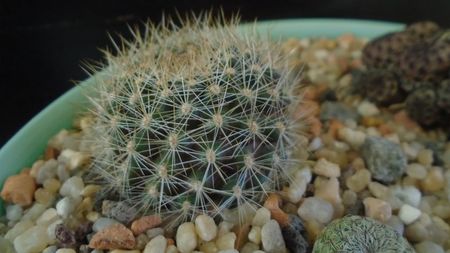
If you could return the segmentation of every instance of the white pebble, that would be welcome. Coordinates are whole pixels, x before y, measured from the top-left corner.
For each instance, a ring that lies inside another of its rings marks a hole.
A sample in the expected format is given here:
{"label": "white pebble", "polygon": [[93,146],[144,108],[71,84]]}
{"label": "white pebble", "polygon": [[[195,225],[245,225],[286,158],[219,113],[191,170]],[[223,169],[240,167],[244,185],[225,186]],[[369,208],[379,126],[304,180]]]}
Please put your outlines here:
{"label": "white pebble", "polygon": [[58,157],[58,161],[61,163],[66,165],[69,170],[73,170],[80,167],[84,164],[89,160],[89,156],[80,152],[69,149],[64,149]]}
{"label": "white pebble", "polygon": [[402,188],[400,187],[393,187],[391,188],[391,192],[404,203],[416,207],[418,207],[420,203],[422,194],[421,193],[416,187],[412,186],[406,186]]}
{"label": "white pebble", "polygon": [[349,144],[354,148],[358,148],[364,143],[366,136],[366,135],[363,131],[354,130],[348,127],[343,127],[338,130],[338,137],[342,140]]}
{"label": "white pebble", "polygon": [[21,206],[19,205],[8,205],[6,208],[6,218],[11,221],[19,221],[23,214],[23,210]]}
{"label": "white pebble", "polygon": [[331,221],[333,217],[334,211],[333,205],[327,201],[317,197],[310,197],[305,199],[298,209],[298,215],[304,220],[314,220],[322,224],[326,224]]}
{"label": "white pebble", "polygon": [[216,241],[216,245],[219,250],[234,249],[234,247],[236,239],[236,234],[232,232],[229,232],[219,237]]}
{"label": "white pebble", "polygon": [[364,100],[359,105],[357,109],[358,113],[363,116],[374,116],[380,113],[379,109],[376,106],[376,105],[368,101]]}
{"label": "white pebble", "polygon": [[159,235],[149,241],[146,245],[144,250],[143,253],[165,253],[167,245],[167,241],[165,237],[161,235]]}
{"label": "white pebble", "polygon": [[259,246],[254,243],[250,242],[246,242],[240,250],[240,253],[252,253],[257,250],[259,250]]}
{"label": "white pebble", "polygon": [[248,237],[249,241],[250,241],[258,245],[261,243],[261,227],[257,226],[253,226],[249,232]]}
{"label": "white pebble", "polygon": [[217,227],[213,219],[214,218],[212,218],[206,215],[202,214],[198,216],[197,216],[195,220],[195,227],[197,234],[202,240],[207,242],[210,241],[216,237],[217,233]]}
{"label": "white pebble", "polygon": [[47,232],[46,230],[49,240],[49,244],[53,244],[56,243],[56,226],[63,223],[63,220],[61,219],[55,221],[49,225],[48,224]]}
{"label": "white pebble", "polygon": [[[230,222],[224,221],[223,221],[219,223],[218,230],[218,236],[220,236],[227,233],[231,231],[231,230],[234,226],[234,224]],[[269,214],[270,216],[270,213]]]}
{"label": "white pebble", "polygon": [[322,141],[320,137],[315,137],[310,143],[308,147],[308,150],[311,151],[315,151],[322,147],[323,145]]}
{"label": "white pebble", "polygon": [[398,216],[402,221],[404,224],[408,225],[412,223],[417,220],[420,216],[421,215],[421,211],[418,209],[414,207],[407,204],[404,204],[400,209]]}
{"label": "white pebble", "polygon": [[313,171],[315,174],[327,177],[339,177],[340,175],[340,169],[339,165],[328,161],[324,158],[320,158],[316,163],[313,169]]}
{"label": "white pebble", "polygon": [[61,248],[57,250],[56,253],[75,253],[77,252],[73,249],[69,248]]}
{"label": "white pebble", "polygon": [[57,246],[53,245],[51,246],[50,246],[46,248],[41,252],[43,253],[55,253],[57,250]]}
{"label": "white pebble", "polygon": [[46,248],[48,243],[48,239],[46,231],[46,227],[40,226],[34,226],[15,238],[14,241],[14,247],[18,253],[35,253],[42,252]]}
{"label": "white pebble", "polygon": [[109,218],[101,217],[96,220],[93,225],[92,228],[94,232],[98,232],[104,229],[109,226],[114,224],[118,224],[119,222],[113,219]]}
{"label": "white pebble", "polygon": [[226,250],[221,250],[216,253],[239,253],[239,251],[235,249],[228,249]]}
{"label": "white pebble", "polygon": [[185,222],[178,227],[176,235],[177,249],[182,253],[188,253],[194,250],[197,246],[197,237],[195,231],[195,225],[191,222]]}
{"label": "white pebble", "polygon": [[279,224],[274,220],[271,220],[265,224],[262,228],[261,233],[261,237],[263,249],[268,253],[284,253],[286,252],[286,248]]}
{"label": "white pebble", "polygon": [[80,196],[85,186],[83,181],[81,177],[77,176],[73,176],[65,181],[61,187],[59,192],[61,196],[67,197],[71,197],[76,198]]}
{"label": "white pebble", "polygon": [[260,207],[256,212],[254,217],[252,221],[252,225],[261,227],[269,221],[271,217],[271,215],[270,211],[266,208],[264,207]]}
{"label": "white pebble", "polygon": [[64,182],[65,181],[70,177],[70,173],[68,169],[67,170],[67,166],[63,164],[59,164],[57,170],[57,175],[60,182]]}
{"label": "white pebble", "polygon": [[49,208],[37,219],[36,224],[39,225],[47,226],[59,218],[59,217],[55,208]]}
{"label": "white pebble", "polygon": [[57,205],[56,203],[56,208],[58,215],[62,216],[63,218],[67,218],[75,209],[81,202],[81,197],[75,198],[69,197],[65,197],[58,201]]}
{"label": "white pebble", "polygon": [[431,241],[424,241],[415,245],[415,249],[417,253],[445,253],[443,247]]}
{"label": "white pebble", "polygon": [[[179,253],[179,252],[176,246],[174,245],[168,245],[166,248],[166,249],[165,253]],[[91,253],[93,253],[92,251]]]}
{"label": "white pebble", "polygon": [[406,169],[406,174],[412,178],[418,179],[420,180],[425,179],[427,175],[427,171],[425,167],[421,164],[417,163],[411,163],[413,164],[409,164]]}
{"label": "white pebble", "polygon": [[14,227],[9,230],[4,237],[6,239],[10,241],[12,241],[18,236],[23,233],[30,228],[34,226],[34,224],[32,221],[28,220],[23,220],[14,225]]}
{"label": "white pebble", "polygon": [[36,219],[48,208],[44,205],[39,203],[35,203],[31,208],[26,211],[22,218],[22,220],[27,220],[36,221]]}
{"label": "white pebble", "polygon": [[36,176],[36,181],[38,184],[42,184],[46,181],[45,180],[55,177],[57,169],[58,164],[56,160],[55,159],[51,159],[47,161],[39,168],[39,170]]}

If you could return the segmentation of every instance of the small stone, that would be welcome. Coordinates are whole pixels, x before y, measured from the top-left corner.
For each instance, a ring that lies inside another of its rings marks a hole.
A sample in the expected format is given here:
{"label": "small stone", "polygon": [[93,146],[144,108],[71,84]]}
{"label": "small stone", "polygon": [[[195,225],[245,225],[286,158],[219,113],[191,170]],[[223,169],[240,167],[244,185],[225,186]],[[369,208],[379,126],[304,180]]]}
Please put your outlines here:
{"label": "small stone", "polygon": [[421,193],[416,187],[412,186],[406,186],[404,187],[392,187],[391,190],[392,193],[403,202],[412,206],[417,207],[419,206],[421,199],[422,194]]}
{"label": "small stone", "polygon": [[259,246],[254,243],[250,242],[248,242],[241,248],[240,253],[254,253],[254,252],[259,250]]}
{"label": "small stone", "polygon": [[97,221],[100,217],[100,214],[97,212],[93,211],[89,211],[86,215],[86,219],[92,222],[93,222]]}
{"label": "small stone", "polygon": [[400,209],[398,216],[404,224],[408,225],[412,223],[417,220],[420,216],[422,212],[418,209],[414,207],[407,204],[404,204]]}
{"label": "small stone", "polygon": [[398,216],[394,216],[393,214],[390,219],[386,221],[386,224],[390,226],[395,230],[401,235],[403,235],[404,229],[404,225]]}
{"label": "small stone", "polygon": [[199,248],[199,250],[205,253],[217,253],[218,251],[218,249],[214,241],[209,241],[211,242],[206,242],[201,244]]}
{"label": "small stone", "polygon": [[47,226],[52,223],[59,218],[59,217],[55,208],[50,208],[48,209],[42,213],[42,215],[36,220],[36,224],[39,225]]}
{"label": "small stone", "polygon": [[29,229],[34,226],[34,223],[32,221],[28,220],[22,220],[15,224],[14,227],[9,230],[5,235],[5,239],[12,241],[18,236],[21,234],[22,234]]}
{"label": "small stone", "polygon": [[381,199],[385,199],[385,198],[389,193],[389,188],[384,185],[377,182],[371,182],[368,184],[368,188],[371,194],[377,198]]}
{"label": "small stone", "polygon": [[309,245],[307,241],[306,233],[306,229],[301,219],[296,215],[289,215],[289,224],[285,226],[281,227],[282,233],[287,249],[292,253],[306,253]]}
{"label": "small stone", "polygon": [[389,203],[379,199],[370,197],[368,197],[363,200],[363,202],[365,210],[365,215],[368,217],[378,220],[382,222],[386,222],[391,217],[392,213],[392,209]]}
{"label": "small stone", "polygon": [[219,237],[231,231],[231,230],[234,226],[234,224],[230,222],[224,221],[223,221],[219,223],[218,230],[218,235]]}
{"label": "small stone", "polygon": [[258,245],[261,243],[261,227],[255,226],[253,226],[250,231],[248,235],[248,240]]}
{"label": "small stone", "polygon": [[217,246],[219,250],[221,250],[234,249],[235,243],[237,238],[235,233],[231,232],[229,232],[217,238],[216,243]]}
{"label": "small stone", "polygon": [[416,163],[411,163],[413,164],[409,164],[406,169],[406,174],[411,177],[417,179],[421,180],[426,178],[427,174],[427,170],[426,169],[422,164]]}
{"label": "small stone", "polygon": [[370,136],[366,138],[364,143],[361,148],[361,153],[368,168],[371,172],[373,178],[386,183],[390,183],[400,178],[406,169],[407,161],[406,157],[400,147],[400,146],[392,142],[379,137]]}
{"label": "small stone", "polygon": [[82,201],[81,197],[74,198],[72,197],[63,197],[56,205],[57,214],[64,218],[66,218],[70,215],[72,214],[72,213],[75,209],[81,202]]}
{"label": "small stone", "polygon": [[47,233],[49,240],[49,244],[53,244],[57,243],[56,233],[56,229],[58,226],[58,225],[63,223],[63,221],[64,220],[61,219],[57,220],[48,225],[47,229]]}
{"label": "small stone", "polygon": [[339,129],[337,134],[338,134],[339,139],[340,139],[351,145],[353,148],[357,149],[364,143],[366,136],[364,132],[352,129],[347,127],[344,127]]}
{"label": "small stone", "polygon": [[32,207],[27,210],[26,211],[22,218],[22,220],[27,220],[36,221],[36,220],[47,208],[46,206],[39,203],[35,203]]}
{"label": "small stone", "polygon": [[165,253],[167,245],[167,241],[165,237],[161,235],[158,236],[150,240],[147,245],[146,245],[144,250],[143,253]]}
{"label": "small stone", "polygon": [[443,247],[431,241],[424,241],[415,245],[414,247],[417,253],[445,253]]}
{"label": "small stone", "polygon": [[[179,253],[179,252],[176,246],[174,245],[168,245],[166,249],[166,252],[164,253]],[[204,252],[207,253],[209,252]]]}
{"label": "small stone", "polygon": [[445,184],[445,179],[441,169],[437,167],[434,167],[429,170],[427,175],[425,179],[421,181],[420,185],[422,189],[423,190],[427,192],[435,192],[439,191],[444,188]]}
{"label": "small stone", "polygon": [[141,253],[141,251],[139,250],[125,250],[119,249],[115,249],[108,252],[111,253]]}
{"label": "small stone", "polygon": [[77,253],[74,249],[68,248],[61,248],[57,250],[56,253]]}
{"label": "small stone", "polygon": [[54,193],[58,192],[61,185],[60,181],[59,180],[54,178],[50,178],[50,179],[45,180],[43,184],[44,189],[48,190],[50,192]]}
{"label": "small stone", "polygon": [[320,158],[316,163],[314,167],[313,172],[318,175],[329,177],[339,177],[340,175],[340,168],[338,164],[333,164],[335,163],[330,162],[323,158]]}
{"label": "small stone", "polygon": [[97,219],[94,223],[92,228],[94,232],[98,232],[112,225],[116,224],[120,224],[119,222],[113,219],[101,217],[102,218]]}
{"label": "small stone", "polygon": [[431,166],[433,163],[433,151],[429,149],[424,149],[420,150],[417,156],[417,161],[424,166],[427,167]]}
{"label": "small stone", "polygon": [[369,170],[365,169],[360,169],[355,172],[355,174],[351,176],[346,179],[346,186],[351,190],[355,192],[359,192],[365,189],[371,180],[371,174]]}
{"label": "small stone", "polygon": [[261,233],[261,237],[263,249],[268,253],[285,253],[286,251],[286,247],[280,227],[278,223],[274,220],[271,220],[265,224],[262,228]]}
{"label": "small stone", "polygon": [[50,206],[53,202],[55,199],[55,194],[49,191],[44,188],[39,188],[35,191],[34,195],[35,201],[46,206]]}
{"label": "small stone", "polygon": [[21,206],[16,204],[17,205],[10,205],[6,206],[6,218],[11,221],[19,221],[23,214],[23,210]]}
{"label": "small stone", "polygon": [[304,220],[308,220],[313,219],[317,221],[322,224],[326,224],[332,220],[334,212],[334,209],[332,204],[320,198],[316,197],[310,197],[305,199],[298,209],[298,215]]}
{"label": "small stone", "polygon": [[348,120],[352,120],[357,121],[359,116],[357,112],[352,108],[342,103],[326,101],[326,102],[322,103],[320,110],[320,119],[323,121],[331,120],[332,119],[336,119],[342,122],[344,122]]}
{"label": "small stone", "polygon": [[90,185],[86,185],[82,191],[81,194],[83,197],[93,197],[101,188],[101,186],[100,185],[88,184]]}
{"label": "small stone", "polygon": [[155,228],[152,228],[146,231],[146,234],[149,239],[151,239],[159,235],[163,235],[164,233],[164,229],[159,227]]}
{"label": "small stone", "polygon": [[368,101],[364,100],[359,105],[357,109],[358,113],[363,116],[374,116],[380,113],[380,112],[376,105]]}
{"label": "small stone", "polygon": [[59,162],[66,165],[69,170],[74,170],[81,167],[82,165],[86,164],[89,160],[89,155],[76,151],[69,149],[64,149],[58,157],[58,162]]}
{"label": "small stone", "polygon": [[197,234],[202,240],[207,242],[212,240],[216,237],[217,233],[217,227],[213,219],[214,218],[212,218],[206,215],[202,214],[198,216],[197,216],[195,220],[195,226]]}
{"label": "small stone", "polygon": [[221,250],[216,253],[239,253],[239,251],[235,249],[228,249],[226,250]]}
{"label": "small stone", "polygon": [[4,183],[2,190],[0,195],[5,201],[20,205],[21,206],[29,206],[33,201],[34,192],[36,189],[36,185],[35,181],[33,177],[27,174],[18,174],[20,175],[15,175],[8,177]]}
{"label": "small stone", "polygon": [[57,246],[53,245],[51,246],[50,246],[46,248],[41,252],[43,253],[56,253],[57,249]]}
{"label": "small stone", "polygon": [[353,191],[349,190],[347,190],[343,192],[342,199],[342,203],[343,203],[345,207],[350,207],[356,204],[358,198],[357,194]]}
{"label": "small stone", "polygon": [[100,249],[133,249],[136,243],[135,239],[131,230],[127,229],[124,225],[120,224],[114,224],[96,233],[92,238],[89,243],[89,248]]}
{"label": "small stone", "polygon": [[135,247],[136,249],[143,250],[147,244],[150,240],[150,238],[148,238],[148,236],[144,233],[142,234],[141,234],[137,236],[136,237],[136,243]]}
{"label": "small stone", "polygon": [[56,160],[52,159],[45,161],[45,163],[41,166],[40,167],[38,172],[37,173],[36,178],[36,182],[39,184],[43,184],[47,179],[54,178],[56,175],[56,171],[58,164]]}
{"label": "small stone", "polygon": [[197,246],[197,237],[195,231],[195,227],[194,223],[190,222],[185,222],[178,227],[176,234],[176,241],[178,250],[182,253],[188,253],[194,250]]}
{"label": "small stone", "polygon": [[59,164],[57,168],[57,176],[60,182],[65,182],[70,176],[70,172],[65,164]]}
{"label": "small stone", "polygon": [[158,226],[162,223],[161,219],[159,215],[153,215],[149,216],[144,216],[138,219],[133,221],[131,225],[131,229],[135,235],[138,235],[152,228],[154,228]]}
{"label": "small stone", "polygon": [[61,187],[59,192],[61,196],[65,197],[69,197],[76,198],[81,196],[81,193],[85,187],[82,178],[78,176],[73,176],[65,181]]}
{"label": "small stone", "polygon": [[55,237],[58,244],[64,247],[68,247],[72,248],[77,246],[77,242],[75,234],[75,231],[69,229],[66,225],[62,224],[57,224],[55,228]]}
{"label": "small stone", "polygon": [[317,150],[323,146],[323,145],[322,141],[320,137],[317,137],[313,138],[313,139],[308,146],[308,150],[310,151],[314,151]]}
{"label": "small stone", "polygon": [[124,224],[129,224],[137,216],[137,212],[136,208],[130,205],[123,201],[112,201],[106,200],[102,202],[102,214],[108,217],[115,219],[120,222]]}
{"label": "small stone", "polygon": [[328,180],[326,180],[315,189],[314,196],[320,198],[329,202],[335,206],[340,204],[342,200],[341,199],[339,192],[340,188],[339,187],[339,182],[337,178],[331,178]]}
{"label": "small stone", "polygon": [[47,247],[48,243],[48,239],[45,227],[41,226],[35,226],[30,228],[23,233],[18,236],[14,239],[14,247],[17,252],[22,253],[36,253],[41,252]]}

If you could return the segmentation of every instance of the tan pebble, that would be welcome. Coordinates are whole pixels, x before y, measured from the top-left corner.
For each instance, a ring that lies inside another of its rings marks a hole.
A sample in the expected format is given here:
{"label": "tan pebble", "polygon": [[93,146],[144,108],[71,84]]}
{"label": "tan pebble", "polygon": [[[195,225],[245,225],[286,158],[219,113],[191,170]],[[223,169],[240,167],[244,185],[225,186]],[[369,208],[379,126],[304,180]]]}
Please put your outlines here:
{"label": "tan pebble", "polygon": [[149,241],[145,247],[143,253],[165,253],[167,246],[167,240],[164,236],[160,235],[159,235]]}
{"label": "tan pebble", "polygon": [[267,208],[263,207],[260,207],[256,212],[254,217],[252,221],[252,225],[254,226],[258,226],[262,227],[265,223],[269,221],[271,217],[271,213],[270,212]]}
{"label": "tan pebble", "polygon": [[43,184],[44,189],[45,189],[53,193],[54,193],[58,192],[61,186],[61,184],[59,180],[54,178],[49,178],[51,179],[46,179]]}
{"label": "tan pebble", "polygon": [[178,250],[183,253],[188,253],[193,251],[197,246],[197,237],[195,231],[195,227],[194,223],[190,222],[185,222],[178,227],[176,234],[176,241]]}
{"label": "tan pebble", "polygon": [[418,162],[426,167],[428,167],[432,165],[433,161],[433,151],[429,149],[423,149],[418,152],[417,160]]}
{"label": "tan pebble", "polygon": [[231,230],[234,226],[234,224],[230,222],[226,221],[222,221],[221,223],[220,221],[218,228],[218,232],[217,236],[221,237],[220,236],[227,233],[231,231]]}
{"label": "tan pebble", "polygon": [[252,242],[258,245],[261,243],[261,227],[255,226],[253,226],[248,234],[248,239]]}
{"label": "tan pebble", "polygon": [[427,192],[436,192],[441,190],[445,185],[445,181],[444,176],[441,169],[437,167],[435,167],[428,171],[427,177],[423,180],[421,181],[420,185],[422,189],[423,190]]}
{"label": "tan pebble", "polygon": [[217,230],[218,230],[213,218],[207,215],[203,214],[200,215],[195,218],[195,226],[197,234],[203,241],[209,241],[213,240],[216,236],[217,234]]}
{"label": "tan pebble", "polygon": [[365,215],[368,217],[378,220],[382,222],[386,222],[391,217],[392,213],[392,209],[389,203],[379,199],[370,197],[368,197],[363,200],[363,202],[365,209]]}
{"label": "tan pebble", "polygon": [[75,253],[77,252],[73,249],[69,248],[62,248],[58,249],[55,253]]}
{"label": "tan pebble", "polygon": [[271,214],[271,218],[274,219],[283,227],[289,223],[289,219],[288,214],[287,214],[280,209],[281,199],[277,194],[269,194],[269,195],[264,204],[264,207],[268,209],[269,210]]}
{"label": "tan pebble", "polygon": [[307,238],[310,244],[313,244],[317,237],[323,229],[324,227],[324,225],[314,220],[307,220],[309,221],[305,221],[305,228],[308,235]]}
{"label": "tan pebble", "polygon": [[402,178],[402,185],[405,186],[413,186],[417,188],[419,188],[420,181],[418,179],[410,177],[411,176],[406,176]]}
{"label": "tan pebble", "polygon": [[331,203],[335,206],[341,203],[341,199],[339,191],[340,190],[339,186],[339,182],[337,178],[330,178],[330,179],[321,184],[315,190],[314,196],[321,198]]}
{"label": "tan pebble", "polygon": [[364,190],[371,180],[371,174],[369,170],[365,169],[360,169],[355,172],[355,174],[347,178],[346,182],[346,186],[351,190],[355,192],[359,192],[363,190]]}
{"label": "tan pebble", "polygon": [[340,175],[340,169],[339,165],[334,163],[330,162],[323,158],[320,158],[316,163],[313,169],[313,171],[315,174],[324,176],[329,177],[339,177]]}
{"label": "tan pebble", "polygon": [[53,147],[48,146],[45,151],[44,156],[44,160],[46,161],[51,159],[55,159],[57,158],[59,154],[59,150]]}
{"label": "tan pebble", "polygon": [[205,253],[216,253],[220,250],[217,247],[215,242],[213,241],[211,241],[209,242],[204,243],[199,247],[200,251],[201,251]]}
{"label": "tan pebble", "polygon": [[36,201],[37,202],[47,206],[51,204],[52,204],[55,199],[55,194],[51,192],[44,188],[38,188],[34,193],[34,197]]}
{"label": "tan pebble", "polygon": [[367,117],[363,117],[361,121],[362,125],[366,127],[379,127],[384,121],[379,117],[369,116],[365,116]]}
{"label": "tan pebble", "polygon": [[389,188],[382,184],[377,182],[371,182],[368,184],[368,188],[371,194],[377,198],[384,199],[389,193]]}
{"label": "tan pebble", "polygon": [[78,206],[76,210],[78,213],[84,216],[93,209],[93,203],[94,205],[92,198],[88,197],[87,197],[82,200],[82,201]]}
{"label": "tan pebble", "polygon": [[358,197],[356,193],[350,190],[345,190],[342,196],[342,200],[343,204],[347,207],[351,207],[351,206],[355,205],[356,201],[357,201]]}
{"label": "tan pebble", "polygon": [[150,216],[144,216],[132,222],[131,227],[131,229],[135,235],[138,235],[148,230],[149,229],[159,226],[162,222],[160,216],[156,215],[152,215]]}
{"label": "tan pebble", "polygon": [[259,250],[260,247],[257,245],[251,242],[247,242],[242,248],[240,251],[242,253],[253,253],[258,250]]}
{"label": "tan pebble", "polygon": [[92,222],[94,222],[100,218],[100,214],[99,213],[94,211],[91,211],[86,214],[86,219]]}
{"label": "tan pebble", "polygon": [[1,196],[5,201],[20,205],[21,206],[29,206],[31,203],[32,205],[34,193],[36,189],[36,184],[34,178],[29,175],[23,174],[14,175],[7,178],[4,184],[1,192]]}
{"label": "tan pebble", "polygon": [[343,128],[344,126],[340,121],[335,119],[331,119],[329,122],[329,126],[327,134],[328,135],[332,137],[334,138],[332,139],[336,139],[338,134],[339,129]]}
{"label": "tan pebble", "polygon": [[234,233],[236,234],[235,249],[241,249],[243,245],[247,242],[248,242],[248,236],[250,229],[251,226],[250,223],[246,223],[248,224],[244,224],[236,226],[233,230]]}
{"label": "tan pebble", "polygon": [[410,130],[414,129],[418,129],[420,128],[418,124],[408,116],[405,110],[402,110],[400,111],[394,115],[394,119],[396,123],[403,125],[405,128]]}
{"label": "tan pebble", "polygon": [[36,178],[38,174],[40,169],[44,163],[44,161],[42,160],[37,160],[32,166],[32,167],[29,171],[29,175],[33,177],[34,178]]}
{"label": "tan pebble", "polygon": [[133,249],[136,242],[134,237],[132,231],[127,228],[121,224],[113,224],[102,230],[96,233],[92,238],[89,243],[89,248],[100,249]]}
{"label": "tan pebble", "polygon": [[179,252],[176,246],[174,245],[168,245],[166,249],[166,252],[164,253],[179,253]]}
{"label": "tan pebble", "polygon": [[353,159],[351,163],[351,167],[355,169],[356,170],[364,169],[365,168],[365,164],[364,160],[360,157],[359,156],[354,159]]}
{"label": "tan pebble", "polygon": [[318,118],[314,117],[310,117],[305,120],[307,125],[308,123],[310,127],[309,129],[310,133],[315,137],[319,136],[321,132],[322,127],[322,123],[321,122]]}
{"label": "tan pebble", "polygon": [[230,232],[223,235],[216,240],[216,244],[219,250],[234,249],[236,238],[236,234],[232,232]]}
{"label": "tan pebble", "polygon": [[417,179],[425,179],[427,175],[427,171],[425,167],[421,164],[417,163],[411,163],[413,164],[409,164],[406,169],[406,174],[411,177]]}
{"label": "tan pebble", "polygon": [[102,186],[98,185],[90,184],[85,186],[81,193],[82,196],[87,197],[91,197],[102,188],[100,187]]}

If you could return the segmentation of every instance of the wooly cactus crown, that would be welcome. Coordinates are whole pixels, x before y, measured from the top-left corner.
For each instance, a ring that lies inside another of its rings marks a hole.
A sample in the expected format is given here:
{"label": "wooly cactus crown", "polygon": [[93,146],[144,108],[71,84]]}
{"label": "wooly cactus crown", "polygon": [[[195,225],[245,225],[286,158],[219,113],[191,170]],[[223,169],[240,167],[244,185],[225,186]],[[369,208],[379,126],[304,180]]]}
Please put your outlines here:
{"label": "wooly cactus crown", "polygon": [[206,15],[199,18],[192,18],[177,27],[171,20],[159,26],[146,25],[144,33],[134,32],[135,41],[125,41],[116,54],[106,52],[106,61],[96,85],[90,93],[94,122],[91,127],[90,139],[94,153],[92,170],[103,185],[137,208],[143,213],[157,213],[176,221],[189,220],[201,212],[214,216],[223,214],[224,209],[236,207],[245,203],[256,204],[269,192],[273,192],[289,181],[291,169],[295,162],[291,155],[297,142],[300,122],[291,115],[298,102],[292,91],[298,79],[287,66],[277,44],[267,37],[259,36],[254,29],[242,34],[237,31],[237,19],[228,22]]}

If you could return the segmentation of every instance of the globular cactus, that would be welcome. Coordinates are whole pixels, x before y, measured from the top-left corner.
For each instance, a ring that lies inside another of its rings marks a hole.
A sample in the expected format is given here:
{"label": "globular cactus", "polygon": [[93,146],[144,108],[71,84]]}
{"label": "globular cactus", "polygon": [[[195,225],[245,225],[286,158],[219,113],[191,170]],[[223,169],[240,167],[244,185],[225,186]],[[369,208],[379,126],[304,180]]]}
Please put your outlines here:
{"label": "globular cactus", "polygon": [[116,56],[106,52],[106,63],[90,96],[94,118],[89,137],[93,145],[93,172],[105,187],[139,209],[143,214],[154,213],[171,218],[173,224],[191,219],[201,212],[215,216],[223,214],[224,209],[236,207],[245,203],[256,204],[269,192],[274,192],[290,179],[289,173],[296,161],[292,156],[298,138],[300,123],[290,115],[299,102],[292,92],[298,78],[286,64],[277,44],[265,37],[257,35],[255,30],[239,33],[236,26],[237,21],[225,22],[221,19],[215,21],[210,17],[202,17],[186,21],[179,27],[170,22],[157,27],[147,26],[144,34],[135,33],[135,42],[126,41]]}
{"label": "globular cactus", "polygon": [[316,240],[312,252],[317,253],[353,252],[367,252],[400,253],[411,253],[415,252],[411,245],[408,242],[408,241],[392,228],[387,225],[381,223],[370,218],[358,216],[347,216],[334,221],[327,225]]}

